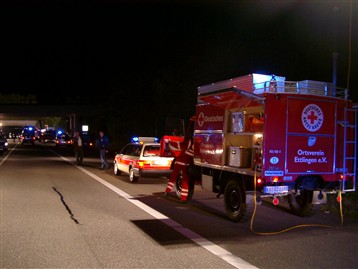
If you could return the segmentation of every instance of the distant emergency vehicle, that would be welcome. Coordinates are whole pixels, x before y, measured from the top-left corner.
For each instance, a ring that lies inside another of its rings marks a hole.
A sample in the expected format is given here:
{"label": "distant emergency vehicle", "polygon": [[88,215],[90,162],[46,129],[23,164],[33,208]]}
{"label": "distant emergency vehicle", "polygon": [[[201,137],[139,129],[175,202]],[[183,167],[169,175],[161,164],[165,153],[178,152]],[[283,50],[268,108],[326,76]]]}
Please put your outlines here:
{"label": "distant emergency vehicle", "polygon": [[34,145],[36,140],[35,131],[36,133],[37,129],[35,126],[24,126],[23,130],[22,130],[20,138],[21,138],[21,144],[29,144]]}

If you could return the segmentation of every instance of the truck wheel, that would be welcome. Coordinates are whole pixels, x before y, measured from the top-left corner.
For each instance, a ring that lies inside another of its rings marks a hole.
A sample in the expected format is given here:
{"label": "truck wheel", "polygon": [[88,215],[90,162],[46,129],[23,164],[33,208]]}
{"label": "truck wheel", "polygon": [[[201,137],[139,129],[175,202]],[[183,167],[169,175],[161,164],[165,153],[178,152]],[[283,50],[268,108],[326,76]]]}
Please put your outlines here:
{"label": "truck wheel", "polygon": [[[179,199],[181,198],[182,180],[182,176],[180,172],[178,176],[178,177],[175,183],[176,189],[176,194]],[[189,181],[189,188],[188,192],[187,201],[191,200],[194,192],[194,181],[190,180]]]}
{"label": "truck wheel", "polygon": [[312,213],[312,203],[313,191],[309,190],[302,189],[297,193],[293,193],[289,194],[288,198],[288,202],[290,207],[292,211],[295,215],[304,217],[305,216],[310,216]]}
{"label": "truck wheel", "polygon": [[226,213],[229,219],[233,220],[234,222],[238,222],[244,215],[246,206],[245,205],[244,191],[242,187],[234,180],[230,180],[226,185],[224,192],[224,197],[225,207]]}
{"label": "truck wheel", "polygon": [[134,175],[134,169],[131,167],[129,171],[129,178],[130,182],[134,183],[137,182],[139,177]]}

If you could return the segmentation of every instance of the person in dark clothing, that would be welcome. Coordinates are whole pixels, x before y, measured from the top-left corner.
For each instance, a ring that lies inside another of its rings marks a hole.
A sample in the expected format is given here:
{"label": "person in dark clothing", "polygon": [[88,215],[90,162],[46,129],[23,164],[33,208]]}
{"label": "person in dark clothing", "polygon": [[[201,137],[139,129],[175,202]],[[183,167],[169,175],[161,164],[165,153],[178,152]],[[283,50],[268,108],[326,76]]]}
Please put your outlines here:
{"label": "person in dark clothing", "polygon": [[104,131],[100,131],[99,134],[99,138],[97,142],[97,148],[99,149],[101,165],[100,168],[102,170],[108,169],[109,168],[109,164],[107,160],[106,154],[108,153],[109,145],[109,140],[107,136],[105,135]]}
{"label": "person in dark clothing", "polygon": [[74,134],[74,149],[75,153],[76,161],[77,166],[79,166],[83,164],[83,151],[82,142],[82,138],[80,134],[80,132],[76,131]]}

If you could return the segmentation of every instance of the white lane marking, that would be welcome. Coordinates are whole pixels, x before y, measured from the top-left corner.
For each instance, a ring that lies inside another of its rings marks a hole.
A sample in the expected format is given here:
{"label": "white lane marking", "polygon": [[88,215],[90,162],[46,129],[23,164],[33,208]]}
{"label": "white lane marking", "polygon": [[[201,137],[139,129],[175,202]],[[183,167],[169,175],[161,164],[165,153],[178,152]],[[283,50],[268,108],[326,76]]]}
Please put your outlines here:
{"label": "white lane marking", "polygon": [[[19,145],[17,144],[16,144],[5,157],[1,160],[0,165],[1,166],[6,160],[10,155],[14,149]],[[4,152],[3,154],[5,154]]]}
{"label": "white lane marking", "polygon": [[[75,166],[80,170],[107,187],[128,201],[132,203],[155,218],[161,221],[178,232],[186,237],[200,246],[204,248],[213,254],[219,257],[236,268],[243,269],[258,269],[258,268],[219,246],[212,242],[202,237],[198,234],[184,227],[180,224],[171,219],[159,212],[143,203],[120,189],[109,183],[100,177],[80,166]],[[56,154],[66,161],[72,163],[69,159],[55,153]]]}

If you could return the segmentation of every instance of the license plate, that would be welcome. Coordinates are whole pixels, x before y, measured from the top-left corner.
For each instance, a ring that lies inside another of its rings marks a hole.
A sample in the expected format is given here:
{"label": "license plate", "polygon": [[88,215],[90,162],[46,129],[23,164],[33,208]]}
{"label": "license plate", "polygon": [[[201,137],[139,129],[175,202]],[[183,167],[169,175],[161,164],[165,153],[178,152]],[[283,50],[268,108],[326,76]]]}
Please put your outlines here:
{"label": "license plate", "polygon": [[166,160],[155,160],[154,163],[154,165],[167,166],[168,165],[168,161]]}
{"label": "license plate", "polygon": [[287,193],[288,191],[288,186],[264,186],[264,193],[274,194],[281,193]]}

